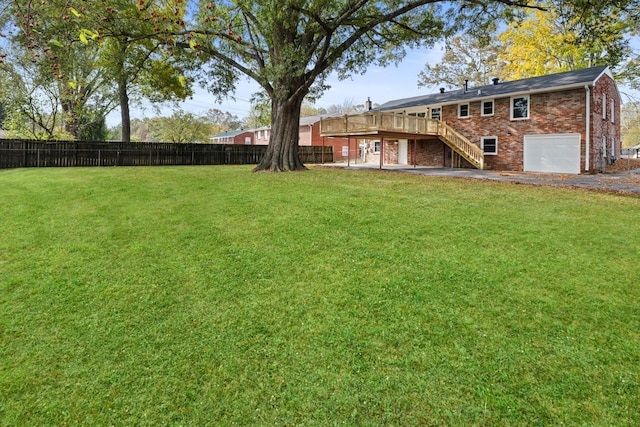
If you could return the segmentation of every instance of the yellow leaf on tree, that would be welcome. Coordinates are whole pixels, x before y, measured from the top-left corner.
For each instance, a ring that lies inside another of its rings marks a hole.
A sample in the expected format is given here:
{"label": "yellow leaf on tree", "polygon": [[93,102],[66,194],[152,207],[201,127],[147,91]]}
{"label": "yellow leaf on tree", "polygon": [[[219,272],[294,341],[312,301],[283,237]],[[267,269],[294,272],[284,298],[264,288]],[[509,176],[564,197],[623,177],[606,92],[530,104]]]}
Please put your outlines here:
{"label": "yellow leaf on tree", "polygon": [[51,44],[57,47],[63,48],[65,46],[62,43],[55,39],[50,39],[49,42],[49,44]]}

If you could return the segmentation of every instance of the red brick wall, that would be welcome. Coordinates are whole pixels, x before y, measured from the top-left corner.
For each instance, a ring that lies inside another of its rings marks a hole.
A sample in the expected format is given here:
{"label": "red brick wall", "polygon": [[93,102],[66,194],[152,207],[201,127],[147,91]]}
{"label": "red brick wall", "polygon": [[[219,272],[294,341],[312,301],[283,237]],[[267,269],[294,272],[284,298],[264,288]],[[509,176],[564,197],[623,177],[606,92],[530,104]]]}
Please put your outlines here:
{"label": "red brick wall", "polygon": [[585,113],[585,104],[586,100],[585,89],[577,89],[558,92],[538,94],[531,94],[529,98],[529,119],[521,120],[510,120],[510,97],[494,99],[494,115],[486,117],[481,116],[481,102],[470,102],[470,118],[459,119],[457,105],[445,106],[443,110],[443,120],[475,144],[480,145],[482,136],[495,136],[498,140],[498,155],[485,155],[485,167],[489,169],[523,171],[523,155],[524,135],[529,134],[580,133],[581,137],[582,151],[582,171],[584,167],[584,155],[586,120]]}
{"label": "red brick wall", "polygon": [[251,139],[251,143],[253,146],[254,142],[254,133],[252,132],[244,132],[234,137],[233,144],[240,145],[245,145],[245,137],[250,137]]}
{"label": "red brick wall", "polygon": [[[352,160],[357,159],[359,155],[359,147],[360,141],[352,137],[349,144],[348,138],[336,137],[324,137],[324,146],[333,146],[334,161],[347,161],[347,156],[343,156],[342,153],[343,147],[350,145],[349,156]],[[320,133],[320,121],[314,123],[312,128],[311,145],[316,146],[323,146],[323,139]]]}
{"label": "red brick wall", "polygon": [[409,155],[410,163],[419,165],[424,166],[441,167],[445,167],[447,159],[447,146],[438,139],[431,139],[429,140],[418,140],[416,145],[415,152],[416,156],[414,160],[413,154],[414,152],[413,141],[409,141]]}
{"label": "red brick wall", "polygon": [[[591,101],[592,105],[591,128],[591,139],[592,143],[590,147],[591,157],[591,171],[596,172],[604,169],[611,156],[613,147],[614,157],[619,157],[621,145],[620,122],[620,101],[618,92],[614,81],[607,75],[603,75],[592,89]],[[612,122],[610,102],[614,100],[614,107],[613,122]],[[606,137],[606,152],[603,157],[603,137]],[[606,105],[603,105],[603,94],[606,94]],[[603,107],[606,112],[606,118],[603,118]]]}

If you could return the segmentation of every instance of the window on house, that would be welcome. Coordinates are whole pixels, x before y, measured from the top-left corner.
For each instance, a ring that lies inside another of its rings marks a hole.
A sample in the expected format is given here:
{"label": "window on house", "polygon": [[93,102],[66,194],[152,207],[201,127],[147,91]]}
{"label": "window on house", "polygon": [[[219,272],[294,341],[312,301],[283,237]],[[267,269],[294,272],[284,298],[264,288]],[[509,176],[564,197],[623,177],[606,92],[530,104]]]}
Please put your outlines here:
{"label": "window on house", "polygon": [[458,107],[458,117],[461,118],[465,118],[469,117],[469,104],[460,104]]}
{"label": "window on house", "polygon": [[607,137],[605,136],[603,136],[602,142],[601,155],[602,157],[606,157],[607,149]]}
{"label": "window on house", "polygon": [[441,111],[441,107],[435,107],[431,108],[431,114],[430,112],[431,119],[435,119],[440,120],[442,119]]}
{"label": "window on house", "polygon": [[614,100],[611,100],[610,103],[610,119],[612,123],[615,123],[615,104]]}
{"label": "window on house", "polygon": [[607,103],[606,94],[603,94],[602,99],[602,116],[603,120],[606,120],[606,109]]}
{"label": "window on house", "polygon": [[379,153],[380,151],[380,141],[378,140],[376,141],[374,141],[374,153]]}
{"label": "window on house", "polygon": [[515,97],[511,98],[511,119],[514,120],[529,119],[529,96],[522,96],[520,97]]}
{"label": "window on house", "polygon": [[615,155],[615,139],[613,138],[611,138],[611,157],[613,158],[617,157]]}
{"label": "window on house", "polygon": [[484,154],[493,155],[497,154],[497,137],[493,136],[489,136],[491,137],[481,137],[481,147],[484,153]]}
{"label": "window on house", "polygon": [[482,116],[492,116],[494,113],[494,103],[493,99],[488,101],[483,101],[482,104]]}

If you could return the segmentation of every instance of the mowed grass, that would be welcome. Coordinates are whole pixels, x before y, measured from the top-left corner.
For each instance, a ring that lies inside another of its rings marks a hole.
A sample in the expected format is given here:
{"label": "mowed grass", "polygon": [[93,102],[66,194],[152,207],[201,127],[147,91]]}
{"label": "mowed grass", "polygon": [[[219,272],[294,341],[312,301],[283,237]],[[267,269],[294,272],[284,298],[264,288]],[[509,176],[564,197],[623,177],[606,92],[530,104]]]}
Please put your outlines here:
{"label": "mowed grass", "polygon": [[0,171],[0,425],[575,425],[640,425],[640,198],[579,191],[374,172],[315,169],[303,173],[252,174],[249,167],[159,167],[147,168],[39,169]]}

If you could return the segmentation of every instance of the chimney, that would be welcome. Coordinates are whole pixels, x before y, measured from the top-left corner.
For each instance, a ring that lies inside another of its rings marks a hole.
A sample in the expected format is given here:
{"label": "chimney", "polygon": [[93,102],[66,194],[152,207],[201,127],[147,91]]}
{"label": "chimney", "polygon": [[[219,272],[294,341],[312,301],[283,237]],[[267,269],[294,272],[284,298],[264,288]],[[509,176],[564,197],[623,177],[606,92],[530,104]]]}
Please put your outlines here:
{"label": "chimney", "polygon": [[372,109],[372,103],[370,99],[370,97],[369,96],[365,104],[365,109],[368,111]]}
{"label": "chimney", "polygon": [[498,85],[499,81],[499,78],[495,77],[497,78],[494,78],[492,79],[493,83],[493,85]]}
{"label": "chimney", "polygon": [[439,89],[441,94],[444,93],[445,93],[445,88],[443,87]]}

